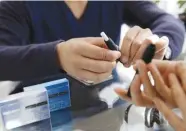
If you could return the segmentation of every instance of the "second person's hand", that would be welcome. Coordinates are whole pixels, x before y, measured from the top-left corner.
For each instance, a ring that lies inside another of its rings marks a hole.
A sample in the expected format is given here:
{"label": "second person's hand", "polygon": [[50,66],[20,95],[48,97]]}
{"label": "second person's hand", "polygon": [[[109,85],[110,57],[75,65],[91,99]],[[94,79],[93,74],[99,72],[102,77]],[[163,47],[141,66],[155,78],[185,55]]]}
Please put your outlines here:
{"label": "second person's hand", "polygon": [[[136,65],[138,65],[136,67],[140,73],[135,76],[135,78],[131,84],[131,94],[132,98],[127,97],[127,91],[126,91],[121,88],[118,88],[114,90],[124,99],[132,102],[139,106],[150,106],[150,107],[154,106],[153,100],[155,97],[159,98],[167,104],[167,106],[171,107],[178,107],[173,99],[173,98],[170,87],[171,85],[169,79],[168,81],[169,76],[171,73],[176,74],[180,76],[182,76],[186,74],[186,66],[184,62],[178,61],[167,61],[157,60],[153,60],[153,62],[147,65],[141,60],[139,60]],[[149,78],[148,72],[149,70],[151,74],[154,81],[153,83],[151,82]],[[144,91],[141,91],[140,87],[142,83],[143,87],[144,85]]]}
{"label": "second person's hand", "polygon": [[121,60],[123,64],[127,67],[128,67],[134,64],[136,60],[141,59],[142,56],[145,50],[150,43],[151,45],[151,43],[156,45],[156,52],[154,58],[157,59],[163,59],[165,55],[166,51],[167,48],[169,43],[169,39],[165,36],[159,38],[159,36],[155,34],[153,34],[151,30],[147,28],[148,29],[144,29],[138,26],[133,26],[135,27],[130,28],[128,32],[126,34],[123,40],[121,48]]}
{"label": "second person's hand", "polygon": [[164,101],[158,98],[155,98],[154,101],[156,108],[161,111],[161,112],[165,117],[168,121],[171,126],[177,131],[185,131],[186,129],[186,103],[185,105],[186,97],[186,80],[185,82],[186,74],[186,64],[182,62],[176,65],[176,68],[174,73],[170,73],[168,79],[170,87],[171,96],[174,100],[175,103],[180,110],[182,115],[182,117],[181,118],[174,113],[167,105]]}
{"label": "second person's hand", "polygon": [[71,39],[65,42],[63,42],[57,45],[57,50],[59,59],[61,66],[61,68],[65,70],[68,74],[81,80],[88,80],[92,81],[97,82],[101,81],[110,76],[114,67],[115,67],[116,63],[115,61],[121,56],[120,52],[108,50],[106,45],[101,37],[89,37],[87,38],[77,38]]}

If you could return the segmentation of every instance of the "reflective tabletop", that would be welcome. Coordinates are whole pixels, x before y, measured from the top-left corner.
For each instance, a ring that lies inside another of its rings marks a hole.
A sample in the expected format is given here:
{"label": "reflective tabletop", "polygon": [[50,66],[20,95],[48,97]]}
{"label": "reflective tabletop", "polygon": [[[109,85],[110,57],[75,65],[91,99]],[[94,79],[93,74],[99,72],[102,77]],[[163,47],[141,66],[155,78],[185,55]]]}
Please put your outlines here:
{"label": "reflective tabletop", "polygon": [[168,130],[172,131],[173,129],[168,125],[167,124],[163,125],[159,125],[159,127],[156,123],[152,128],[148,128],[145,124],[144,114],[145,108],[139,107],[132,105],[133,107],[128,114],[128,123],[127,123],[125,118],[126,112],[125,113],[126,108],[126,104],[127,106],[130,105],[125,103],[113,108],[103,111],[99,113],[91,114],[87,115],[87,112],[85,116],[85,111],[72,111],[69,109],[65,109],[54,112],[51,113],[51,118],[40,122],[25,126],[20,129],[21,128],[12,130],[15,131],[21,131],[25,130],[30,131],[137,131],[135,130],[144,131],[163,131]]}

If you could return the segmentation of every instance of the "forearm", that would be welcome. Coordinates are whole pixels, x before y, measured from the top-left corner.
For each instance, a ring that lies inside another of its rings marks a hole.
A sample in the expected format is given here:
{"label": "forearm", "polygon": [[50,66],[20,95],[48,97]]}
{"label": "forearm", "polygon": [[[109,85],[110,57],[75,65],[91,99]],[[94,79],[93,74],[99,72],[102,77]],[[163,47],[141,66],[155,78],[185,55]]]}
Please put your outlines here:
{"label": "forearm", "polygon": [[53,75],[57,73],[60,73],[60,66],[56,50],[56,45],[61,41],[55,41],[55,42],[40,44],[35,44],[23,46],[0,46],[0,80],[7,80],[20,81],[38,78]]}

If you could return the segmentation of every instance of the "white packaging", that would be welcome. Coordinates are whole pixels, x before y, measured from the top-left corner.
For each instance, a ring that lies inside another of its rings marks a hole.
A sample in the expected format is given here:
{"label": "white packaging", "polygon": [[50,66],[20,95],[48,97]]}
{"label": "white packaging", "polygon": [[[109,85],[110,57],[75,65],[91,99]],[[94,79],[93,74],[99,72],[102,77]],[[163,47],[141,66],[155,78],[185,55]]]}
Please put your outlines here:
{"label": "white packaging", "polygon": [[9,130],[26,125],[36,122],[51,118],[50,117],[49,106],[48,102],[48,98],[47,94],[46,89],[42,88],[37,90],[19,93],[19,94],[12,95],[3,100],[0,101],[0,109],[1,117],[4,128],[4,129]]}

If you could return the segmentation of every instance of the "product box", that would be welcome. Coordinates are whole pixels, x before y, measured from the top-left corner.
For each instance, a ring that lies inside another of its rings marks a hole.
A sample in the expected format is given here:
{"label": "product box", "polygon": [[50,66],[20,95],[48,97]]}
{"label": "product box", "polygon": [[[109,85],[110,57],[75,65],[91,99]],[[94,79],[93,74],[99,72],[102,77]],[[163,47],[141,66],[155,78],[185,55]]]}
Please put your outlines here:
{"label": "product box", "polygon": [[24,128],[24,126],[34,123],[47,120],[50,121],[50,114],[48,101],[48,97],[46,89],[38,89],[32,91],[24,92],[13,95],[11,95],[7,97],[3,100],[0,100],[0,115],[1,127],[0,131],[17,131],[17,130],[21,131],[21,128]]}
{"label": "product box", "polygon": [[47,90],[48,95],[49,99],[50,112],[56,111],[62,109],[70,107],[71,105],[70,95],[69,82],[66,78],[64,78],[62,79],[56,80],[44,83],[31,86],[27,87],[24,88],[25,93],[26,92],[32,90],[34,90],[40,88],[46,88]]}
{"label": "product box", "polygon": [[12,129],[13,130],[7,130],[10,131],[54,131],[52,127],[51,120],[50,119],[46,119],[41,121],[33,123],[27,125]]}

